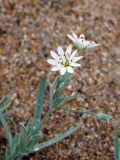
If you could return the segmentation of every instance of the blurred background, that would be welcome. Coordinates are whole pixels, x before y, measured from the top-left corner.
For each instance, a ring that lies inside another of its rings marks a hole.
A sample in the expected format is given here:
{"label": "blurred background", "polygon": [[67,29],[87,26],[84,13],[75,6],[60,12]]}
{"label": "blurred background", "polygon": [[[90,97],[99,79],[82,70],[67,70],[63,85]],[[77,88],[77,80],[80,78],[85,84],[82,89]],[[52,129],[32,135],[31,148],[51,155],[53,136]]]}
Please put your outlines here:
{"label": "blurred background", "polygon": [[[72,80],[63,94],[68,95],[78,94],[79,98],[73,101],[65,106],[70,107],[84,111],[104,112],[114,117],[116,123],[119,124],[120,116],[120,0],[0,0],[0,98],[12,93],[16,93],[17,96],[12,107],[17,108],[17,112],[12,115],[12,119],[16,122],[24,122],[33,116],[36,100],[37,90],[41,77],[47,74],[50,68],[46,61],[50,54],[50,50],[56,50],[56,47],[59,45],[65,48],[71,43],[67,36],[69,32],[73,31],[78,35],[84,33],[87,38],[101,44],[100,47],[80,53],[85,57],[81,61],[82,67],[76,70]],[[49,123],[44,126],[43,131],[43,138],[40,140],[46,140],[78,123],[82,123],[82,128],[71,137],[44,150],[35,154],[25,157],[25,160],[84,160],[113,160],[113,145],[112,128],[109,123],[101,122],[90,116],[82,116],[64,111],[55,111],[50,118]],[[50,83],[58,73],[51,73],[47,84],[43,115],[47,109]],[[3,135],[0,135],[0,143],[4,145],[4,140]],[[119,137],[120,135],[120,126],[118,125],[119,129]]]}

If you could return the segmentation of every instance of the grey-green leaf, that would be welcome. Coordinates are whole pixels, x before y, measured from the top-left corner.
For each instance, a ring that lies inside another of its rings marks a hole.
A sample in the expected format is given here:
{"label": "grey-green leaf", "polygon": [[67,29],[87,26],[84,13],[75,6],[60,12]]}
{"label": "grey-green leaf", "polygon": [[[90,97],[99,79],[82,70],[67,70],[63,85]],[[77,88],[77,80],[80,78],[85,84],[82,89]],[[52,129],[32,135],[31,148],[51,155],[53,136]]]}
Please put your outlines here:
{"label": "grey-green leaf", "polygon": [[10,105],[11,100],[13,97],[13,95],[10,95],[6,97],[2,100],[1,99],[0,105],[1,103],[0,108],[0,112],[2,112],[7,109]]}
{"label": "grey-green leaf", "polygon": [[55,99],[54,100],[54,106],[61,104],[63,102],[68,101],[74,99],[75,99],[76,96],[71,96],[73,97],[59,97]]}
{"label": "grey-green leaf", "polygon": [[100,120],[107,121],[111,121],[112,119],[113,118],[109,115],[104,113],[97,113],[96,116],[97,119]]}
{"label": "grey-green leaf", "polygon": [[33,152],[36,151],[43,149],[51,145],[55,144],[55,143],[60,141],[71,135],[80,128],[80,125],[79,125],[76,127],[72,128],[65,132],[60,134],[53,138],[47,141],[40,144],[35,145],[34,149],[33,147]]}
{"label": "grey-green leaf", "polygon": [[115,130],[113,130],[114,134],[113,132],[114,138],[114,156],[115,160],[120,160],[119,147],[119,142],[118,135],[118,131],[116,127],[112,128]]}
{"label": "grey-green leaf", "polygon": [[9,147],[12,147],[12,135],[8,125],[7,124],[7,123],[3,115],[1,113],[0,115],[0,121],[4,129],[4,131],[6,138],[8,142]]}
{"label": "grey-green leaf", "polygon": [[40,85],[38,89],[38,94],[36,108],[35,116],[34,121],[38,121],[41,117],[42,111],[43,102],[44,98],[44,95],[46,83],[46,77],[44,77],[41,81]]}

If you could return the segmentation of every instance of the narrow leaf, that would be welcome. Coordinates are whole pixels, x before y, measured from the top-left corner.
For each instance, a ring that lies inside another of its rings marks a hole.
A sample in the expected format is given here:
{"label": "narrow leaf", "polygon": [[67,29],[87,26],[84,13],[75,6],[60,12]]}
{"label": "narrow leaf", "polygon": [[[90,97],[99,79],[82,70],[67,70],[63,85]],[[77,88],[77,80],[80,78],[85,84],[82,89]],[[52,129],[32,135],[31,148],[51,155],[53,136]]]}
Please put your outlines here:
{"label": "narrow leaf", "polygon": [[80,124],[79,126],[72,128],[65,132],[60,134],[53,138],[47,141],[40,144],[35,145],[34,150],[33,148],[33,152],[36,151],[43,149],[56,143],[57,142],[61,141],[62,140],[71,135],[80,128]]}
{"label": "narrow leaf", "polygon": [[114,156],[115,160],[120,160],[119,147],[119,141],[118,136],[118,132],[116,127],[114,127],[113,133],[114,131],[113,135],[114,133]]}
{"label": "narrow leaf", "polygon": [[59,97],[55,99],[54,100],[54,106],[61,104],[63,102],[68,101],[74,99],[75,99],[76,96],[71,96],[73,97]]}
{"label": "narrow leaf", "polygon": [[40,119],[41,119],[42,109],[43,102],[44,98],[45,87],[46,83],[46,77],[44,77],[41,81],[40,85],[38,89],[38,94],[36,108],[35,116],[34,120],[37,121]]}
{"label": "narrow leaf", "polygon": [[78,110],[77,110],[73,108],[67,108],[60,106],[55,107],[58,109],[66,110],[67,111],[83,114],[81,115],[86,114],[91,115],[96,117],[98,115],[94,112],[92,112],[84,111],[86,112]]}
{"label": "narrow leaf", "polygon": [[8,116],[14,112],[16,112],[16,109],[11,109],[13,110],[7,111],[8,112],[4,113],[4,116]]}
{"label": "narrow leaf", "polygon": [[4,129],[5,135],[8,142],[9,147],[11,148],[12,146],[12,136],[9,126],[8,126],[6,121],[3,115],[1,113],[0,115],[0,121]]}
{"label": "narrow leaf", "polygon": [[109,115],[101,112],[96,114],[98,120],[109,121],[113,120],[111,119],[113,118]]}
{"label": "narrow leaf", "polygon": [[10,95],[6,97],[0,102],[0,112],[2,112],[9,107],[11,103],[10,103],[13,97],[13,95]]}

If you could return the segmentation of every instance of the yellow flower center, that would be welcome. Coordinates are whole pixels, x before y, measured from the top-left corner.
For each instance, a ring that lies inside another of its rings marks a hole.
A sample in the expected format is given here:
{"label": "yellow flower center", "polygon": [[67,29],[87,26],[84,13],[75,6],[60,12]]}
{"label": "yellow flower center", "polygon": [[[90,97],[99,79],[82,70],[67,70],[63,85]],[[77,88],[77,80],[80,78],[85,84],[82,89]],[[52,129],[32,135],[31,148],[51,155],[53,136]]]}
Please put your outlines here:
{"label": "yellow flower center", "polygon": [[64,67],[70,66],[69,65],[69,64],[68,60],[65,60],[63,63]]}

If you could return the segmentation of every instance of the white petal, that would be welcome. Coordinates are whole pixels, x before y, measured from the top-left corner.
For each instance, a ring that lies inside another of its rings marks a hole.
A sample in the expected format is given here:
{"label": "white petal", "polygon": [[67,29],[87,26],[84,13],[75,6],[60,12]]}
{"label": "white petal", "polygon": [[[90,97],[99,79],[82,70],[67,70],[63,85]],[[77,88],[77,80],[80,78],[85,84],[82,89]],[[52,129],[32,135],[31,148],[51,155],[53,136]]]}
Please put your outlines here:
{"label": "white petal", "polygon": [[71,63],[70,65],[74,67],[80,67],[81,65],[77,63]]}
{"label": "white petal", "polygon": [[56,66],[57,67],[54,67],[50,70],[55,71],[61,70],[60,69],[60,67]]}
{"label": "white petal", "polygon": [[93,43],[89,42],[91,41],[85,40],[84,40],[83,43],[86,47],[87,46]]}
{"label": "white petal", "polygon": [[88,45],[85,44],[80,42],[80,41],[76,43],[76,47],[77,46],[79,50],[83,50],[87,48]]}
{"label": "white petal", "polygon": [[93,48],[99,46],[101,44],[92,43],[88,45],[87,48]]}
{"label": "white petal", "polygon": [[74,42],[75,43],[76,43],[76,39],[72,36],[73,35],[67,34],[68,38]]}
{"label": "white petal", "polygon": [[72,51],[72,45],[69,45],[66,50],[65,54],[68,55],[66,54],[70,55]]}
{"label": "white petal", "polygon": [[70,57],[72,60],[75,56],[77,52],[77,50],[75,50],[70,56]]}
{"label": "white petal", "polygon": [[58,59],[60,57],[57,55],[58,54],[53,51],[50,51],[51,56],[55,59]]}
{"label": "white petal", "polygon": [[73,37],[76,39],[77,39],[77,35],[73,32],[72,33]]}
{"label": "white petal", "polygon": [[74,57],[72,60],[72,62],[76,62],[82,58],[84,57],[82,56],[77,56],[79,57]]}
{"label": "white petal", "polygon": [[56,61],[53,59],[49,59],[46,61],[50,64],[55,66],[56,65]]}
{"label": "white petal", "polygon": [[64,51],[63,51],[62,47],[58,46],[57,49],[59,55],[61,56],[62,55],[63,56],[64,55]]}
{"label": "white petal", "polygon": [[73,68],[69,66],[67,68],[67,72],[72,73],[74,72]]}
{"label": "white petal", "polygon": [[60,70],[61,75],[64,75],[66,71],[66,67],[62,67]]}

